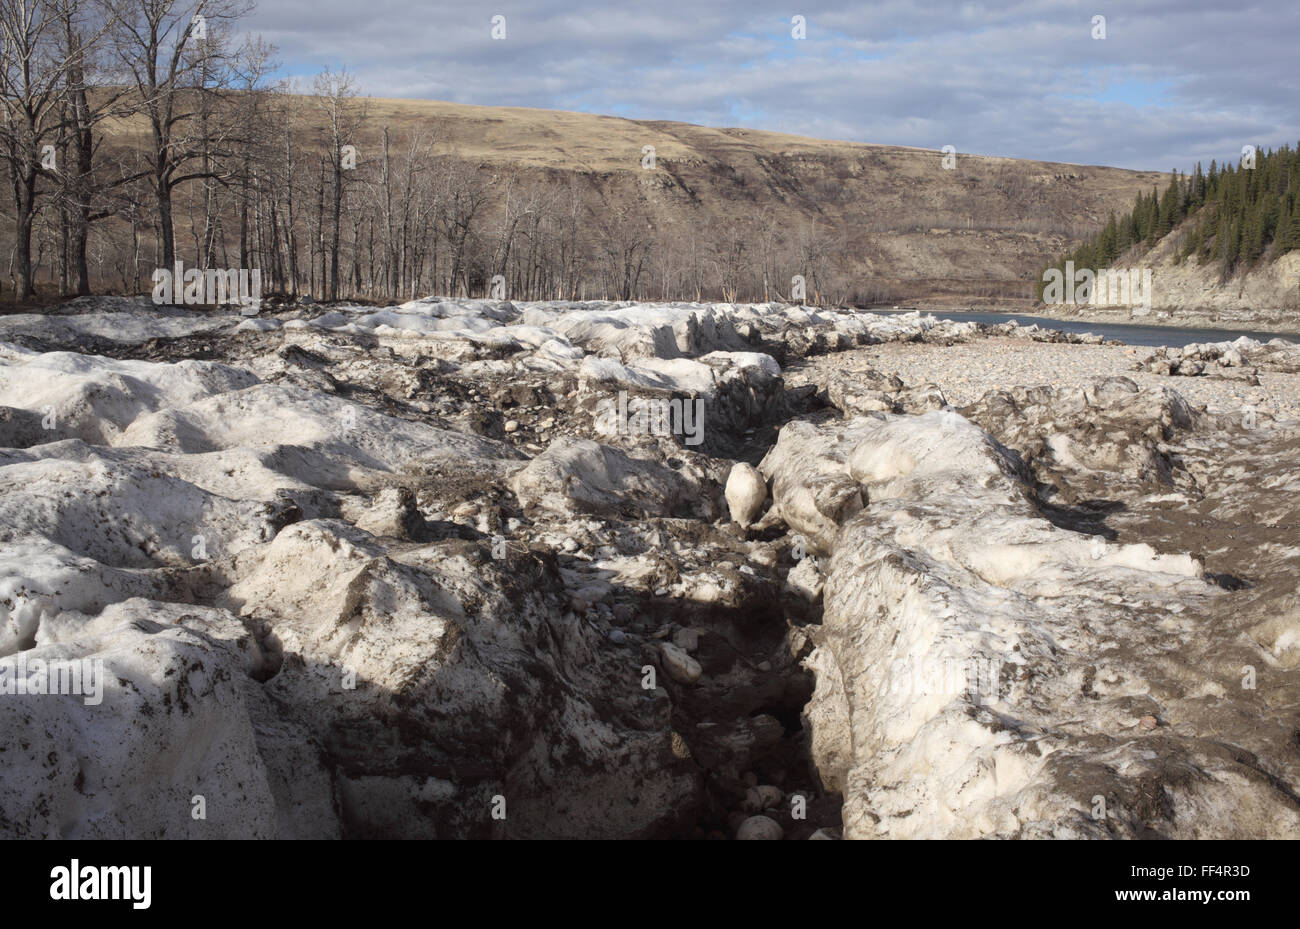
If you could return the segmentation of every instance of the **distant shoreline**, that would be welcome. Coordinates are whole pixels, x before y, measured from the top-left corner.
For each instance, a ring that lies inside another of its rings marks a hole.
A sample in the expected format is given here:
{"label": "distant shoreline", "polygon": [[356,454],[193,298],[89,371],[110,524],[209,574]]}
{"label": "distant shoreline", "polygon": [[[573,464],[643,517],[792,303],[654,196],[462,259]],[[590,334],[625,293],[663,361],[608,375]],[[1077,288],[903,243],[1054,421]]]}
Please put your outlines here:
{"label": "distant shoreline", "polygon": [[1251,330],[1262,333],[1271,333],[1300,340],[1300,315],[1290,319],[1274,317],[1254,318],[1246,315],[1226,317],[1222,312],[1179,311],[1174,315],[1161,315],[1169,312],[1153,309],[1149,315],[1132,317],[1125,312],[1077,312],[1065,313],[1040,304],[1027,304],[1022,308],[1005,305],[990,306],[913,302],[905,304],[868,307],[864,312],[903,312],[918,311],[924,314],[953,313],[1011,316],[1035,316],[1059,321],[1083,324],[1191,329],[1234,330]]}

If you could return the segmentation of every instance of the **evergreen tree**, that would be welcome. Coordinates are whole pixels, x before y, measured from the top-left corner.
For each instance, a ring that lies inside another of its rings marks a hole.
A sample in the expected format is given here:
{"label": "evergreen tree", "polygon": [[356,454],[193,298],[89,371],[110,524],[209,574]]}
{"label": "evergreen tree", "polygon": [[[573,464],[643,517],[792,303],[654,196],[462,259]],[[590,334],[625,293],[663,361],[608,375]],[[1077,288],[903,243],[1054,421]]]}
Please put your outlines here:
{"label": "evergreen tree", "polygon": [[1154,229],[1156,238],[1162,238],[1172,230],[1178,219],[1178,204],[1180,200],[1179,180],[1176,170],[1173,175],[1169,186],[1159,203]]}
{"label": "evergreen tree", "polygon": [[1242,232],[1241,240],[1240,259],[1248,264],[1253,262],[1262,255],[1264,248],[1264,233],[1263,210],[1258,203],[1249,209],[1241,226]]}
{"label": "evergreen tree", "polygon": [[1120,255],[1118,225],[1115,215],[1111,211],[1107,223],[1098,239],[1098,249],[1099,267],[1108,268],[1112,266],[1115,260]]}
{"label": "evergreen tree", "polygon": [[1227,234],[1225,238],[1224,261],[1222,274],[1225,279],[1231,276],[1235,270],[1240,257],[1243,237],[1241,223],[1234,219],[1228,223]]}
{"label": "evergreen tree", "polygon": [[1157,189],[1153,187],[1150,197],[1146,204],[1143,223],[1144,229],[1143,238],[1148,249],[1154,247],[1159,236],[1158,226],[1159,222],[1159,199]]}
{"label": "evergreen tree", "polygon": [[1284,201],[1284,205],[1279,218],[1278,227],[1274,243],[1274,258],[1291,250],[1300,248],[1300,208],[1295,194]]}
{"label": "evergreen tree", "polygon": [[1199,258],[1203,247],[1203,234],[1201,224],[1195,224],[1188,236],[1180,260],[1184,261],[1191,258]]}
{"label": "evergreen tree", "polygon": [[1195,257],[1199,263],[1216,262],[1225,280],[1245,265],[1274,258],[1300,247],[1300,146],[1285,145],[1273,152],[1258,149],[1254,168],[1246,168],[1229,161],[1222,166],[1212,159],[1206,172],[1198,162],[1190,175],[1174,171],[1162,196],[1158,186],[1136,195],[1131,209],[1122,216],[1109,215],[1106,223],[1094,236],[1050,266],[1063,270],[1066,260],[1073,260],[1077,268],[1106,268],[1139,244],[1150,249],[1175,229],[1181,228],[1185,239],[1174,255],[1176,262]]}

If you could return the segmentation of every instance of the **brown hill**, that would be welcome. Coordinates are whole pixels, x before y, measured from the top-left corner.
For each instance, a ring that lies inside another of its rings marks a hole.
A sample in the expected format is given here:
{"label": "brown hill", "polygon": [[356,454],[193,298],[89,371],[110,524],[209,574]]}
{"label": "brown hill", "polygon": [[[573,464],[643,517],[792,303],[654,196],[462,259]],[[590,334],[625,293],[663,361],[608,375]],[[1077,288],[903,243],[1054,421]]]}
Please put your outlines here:
{"label": "brown hill", "polygon": [[[608,203],[630,198],[644,205],[660,229],[690,229],[718,234],[765,216],[784,227],[802,226],[844,241],[858,262],[847,272],[875,288],[881,299],[1031,297],[1032,284],[1045,262],[1098,229],[1110,211],[1124,212],[1138,191],[1168,183],[1164,173],[959,154],[951,171],[943,168],[943,153],[936,150],[824,140],[741,128],[712,128],[674,122],[633,120],[572,112],[392,99],[368,99],[367,136],[386,124],[397,132],[422,128],[436,136],[436,146],[475,161],[531,173],[575,176]],[[655,169],[641,168],[645,145],[654,147]]]}

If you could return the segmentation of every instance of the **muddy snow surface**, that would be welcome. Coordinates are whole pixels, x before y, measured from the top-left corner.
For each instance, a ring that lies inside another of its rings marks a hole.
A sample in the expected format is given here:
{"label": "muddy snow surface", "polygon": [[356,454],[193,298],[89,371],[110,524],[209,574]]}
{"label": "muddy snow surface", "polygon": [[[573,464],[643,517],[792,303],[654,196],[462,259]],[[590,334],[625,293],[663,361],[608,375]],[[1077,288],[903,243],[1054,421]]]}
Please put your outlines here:
{"label": "muddy snow surface", "polygon": [[0,316],[0,829],[3,837],[806,838],[1300,837],[1300,424],[1294,419],[1300,348],[1245,340],[1138,354],[1088,335],[778,305],[538,303],[429,299],[393,307],[280,305],[250,317],[158,307],[145,300],[91,297],[46,314]]}

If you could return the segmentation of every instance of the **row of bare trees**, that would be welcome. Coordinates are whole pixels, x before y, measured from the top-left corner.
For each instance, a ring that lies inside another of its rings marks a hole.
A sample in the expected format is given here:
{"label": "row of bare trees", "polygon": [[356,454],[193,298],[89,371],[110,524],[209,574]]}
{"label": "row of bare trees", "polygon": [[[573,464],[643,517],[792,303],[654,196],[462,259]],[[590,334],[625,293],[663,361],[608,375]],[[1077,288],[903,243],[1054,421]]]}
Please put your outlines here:
{"label": "row of bare trees", "polygon": [[11,265],[16,297],[25,298],[34,294],[38,267],[33,255],[58,266],[60,291],[82,294],[92,289],[88,244],[94,226],[113,217],[135,228],[149,220],[160,263],[169,265],[176,259],[174,204],[178,191],[197,183],[212,197],[217,183],[230,180],[232,159],[245,141],[234,112],[246,102],[231,92],[240,78],[265,70],[267,52],[258,42],[231,47],[232,23],[248,10],[237,0],[0,0],[0,155],[13,193],[4,206],[12,221]]}
{"label": "row of bare trees", "polygon": [[510,297],[514,299],[791,299],[793,276],[802,275],[811,302],[864,302],[888,296],[863,292],[845,272],[857,247],[822,228],[766,209],[722,229],[673,224],[632,175],[622,178],[482,163],[457,156],[434,123],[391,125],[373,119],[350,74],[325,70],[302,97],[275,76],[274,50],[235,31],[249,7],[243,0],[0,0],[0,157],[13,193],[3,203],[13,297],[25,301],[39,290],[68,294],[147,291],[154,268],[171,268],[178,259],[192,267],[261,269],[264,291],[326,299],[403,300],[430,294]]}

